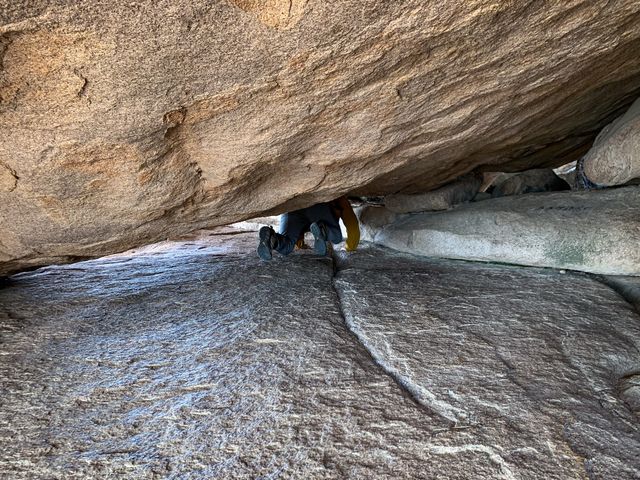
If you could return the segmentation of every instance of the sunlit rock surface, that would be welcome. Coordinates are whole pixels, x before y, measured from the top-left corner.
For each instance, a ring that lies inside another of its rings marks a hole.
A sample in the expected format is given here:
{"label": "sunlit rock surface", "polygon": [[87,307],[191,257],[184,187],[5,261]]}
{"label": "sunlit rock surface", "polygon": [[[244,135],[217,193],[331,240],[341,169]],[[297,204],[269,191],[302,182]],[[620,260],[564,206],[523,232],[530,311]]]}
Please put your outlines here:
{"label": "sunlit rock surface", "polygon": [[346,193],[419,193],[441,185],[479,166],[495,171],[560,165],[583,154],[601,127],[623,112],[640,93],[640,1],[578,0],[567,2],[497,1],[493,0],[397,1],[359,0],[181,0],[150,2],[112,1],[6,0],[0,6],[0,275],[42,264],[66,262],[112,253],[200,228],[302,207]]}
{"label": "sunlit rock surface", "polygon": [[640,405],[634,375],[640,367],[640,316],[611,288],[583,276],[531,269],[485,266],[449,261],[432,262],[368,247],[348,257],[341,251],[337,262],[304,253],[263,263],[255,255],[255,233],[220,230],[200,234],[187,241],[162,243],[142,250],[65,267],[52,267],[15,276],[0,289],[0,452],[0,477],[16,479],[83,478],[342,478],[631,479],[640,474],[640,431],[632,410]]}
{"label": "sunlit rock surface", "polygon": [[640,276],[640,250],[637,245],[640,234],[640,186],[630,186],[623,188],[592,191],[539,193],[497,198],[459,206],[450,211],[426,213],[397,217],[382,207],[369,207],[359,210],[365,239],[404,252],[432,257],[495,262],[576,270],[611,275],[629,275]]}
{"label": "sunlit rock surface", "polygon": [[640,178],[640,98],[630,108],[626,113],[604,128],[597,137],[594,145],[585,157],[584,164],[585,173],[589,180],[598,184],[607,186],[623,184],[632,180]]}

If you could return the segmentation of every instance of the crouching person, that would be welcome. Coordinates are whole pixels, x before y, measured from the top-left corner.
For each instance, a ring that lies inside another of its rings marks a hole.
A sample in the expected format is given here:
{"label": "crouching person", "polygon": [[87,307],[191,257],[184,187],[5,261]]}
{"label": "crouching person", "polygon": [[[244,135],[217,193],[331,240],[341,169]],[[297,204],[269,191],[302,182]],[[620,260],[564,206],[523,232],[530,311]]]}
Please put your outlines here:
{"label": "crouching person", "polygon": [[273,250],[283,255],[287,255],[293,251],[296,245],[301,248],[304,244],[304,234],[310,230],[314,238],[314,251],[319,255],[327,255],[331,250],[331,244],[340,244],[343,240],[339,222],[341,218],[347,230],[346,251],[354,251],[358,246],[360,235],[358,220],[347,198],[343,196],[329,203],[321,203],[281,215],[279,231],[277,234],[271,227],[262,227],[259,232],[258,256],[263,260],[271,260]]}

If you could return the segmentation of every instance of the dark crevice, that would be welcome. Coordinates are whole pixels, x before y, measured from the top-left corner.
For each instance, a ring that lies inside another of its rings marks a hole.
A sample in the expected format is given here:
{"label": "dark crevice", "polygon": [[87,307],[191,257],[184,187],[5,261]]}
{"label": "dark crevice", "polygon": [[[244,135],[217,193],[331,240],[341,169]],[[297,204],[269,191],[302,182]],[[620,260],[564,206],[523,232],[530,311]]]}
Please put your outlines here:
{"label": "dark crevice", "polygon": [[8,188],[8,193],[12,192],[17,188],[18,182],[20,178],[15,170],[4,163],[0,161],[0,168],[3,168],[7,170],[9,174],[13,177],[13,185]]}

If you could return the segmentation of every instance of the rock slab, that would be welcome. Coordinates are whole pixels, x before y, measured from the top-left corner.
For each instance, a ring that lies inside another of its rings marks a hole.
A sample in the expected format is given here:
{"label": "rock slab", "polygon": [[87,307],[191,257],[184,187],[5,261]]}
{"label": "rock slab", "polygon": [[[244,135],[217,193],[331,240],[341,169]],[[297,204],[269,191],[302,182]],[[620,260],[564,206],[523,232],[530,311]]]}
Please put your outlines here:
{"label": "rock slab", "polygon": [[[404,216],[381,228],[362,228],[369,239],[379,244],[404,252],[433,257],[507,263],[575,270],[610,275],[640,275],[640,250],[637,245],[640,234],[640,187],[631,186],[617,189],[581,192],[542,193],[492,199],[461,206],[449,211]],[[381,212],[363,213],[359,216],[364,223],[368,217],[375,219],[377,225],[389,217]]]}
{"label": "rock slab", "polygon": [[[640,475],[640,431],[637,414],[640,406],[638,333],[640,321],[632,306],[604,285],[584,275],[529,268],[480,265],[450,261],[421,261],[413,257],[394,256],[376,248],[347,259],[340,267],[335,281],[348,325],[380,365],[429,410],[452,422],[458,434],[447,439],[434,437],[429,451],[438,456],[448,457],[450,462],[490,462],[496,469],[488,478],[519,479],[561,478],[634,479]],[[451,472],[434,472],[430,478],[458,478]],[[469,473],[461,478],[479,478]]]}
{"label": "rock slab", "polygon": [[570,184],[556,174],[553,169],[532,169],[519,174],[514,175],[500,182],[497,182],[491,192],[493,197],[499,197],[513,195],[519,195],[529,193],[537,193],[541,192],[571,190]]}
{"label": "rock slab", "polygon": [[427,211],[436,211],[447,210],[459,204],[471,201],[477,195],[482,183],[482,176],[471,174],[462,177],[451,183],[439,188],[426,193],[411,195],[396,194],[385,196],[384,203],[387,209],[398,214],[411,213]]}
{"label": "rock slab", "polygon": [[0,477],[14,479],[157,478],[180,479],[221,478],[325,478],[558,479],[632,479],[640,475],[640,434],[638,426],[636,376],[640,363],[640,319],[629,304],[607,286],[585,276],[532,269],[425,260],[370,246],[350,255],[338,252],[336,262],[304,253],[263,263],[255,255],[256,235],[230,230],[203,232],[187,240],[164,243],[138,251],[64,267],[51,267],[13,277],[0,288],[0,452]]}

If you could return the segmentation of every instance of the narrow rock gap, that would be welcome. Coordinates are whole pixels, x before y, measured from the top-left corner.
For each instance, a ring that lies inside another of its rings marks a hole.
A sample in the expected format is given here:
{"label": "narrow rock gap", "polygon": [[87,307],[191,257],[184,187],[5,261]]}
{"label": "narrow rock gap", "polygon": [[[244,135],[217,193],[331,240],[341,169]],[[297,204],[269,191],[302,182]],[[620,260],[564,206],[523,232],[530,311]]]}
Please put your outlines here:
{"label": "narrow rock gap", "polygon": [[331,282],[332,289],[337,299],[338,312],[343,322],[345,329],[352,338],[355,343],[361,347],[362,351],[366,353],[368,360],[390,378],[398,387],[404,396],[412,401],[417,408],[431,416],[435,415],[447,421],[452,429],[457,427],[457,422],[443,415],[424,404],[406,383],[392,371],[385,367],[373,354],[357,334],[350,326],[345,313],[343,301],[339,291],[336,287],[335,281],[336,277],[340,270],[337,264],[335,254],[331,256],[333,272]]}

